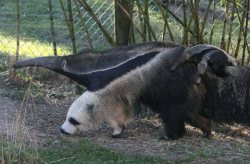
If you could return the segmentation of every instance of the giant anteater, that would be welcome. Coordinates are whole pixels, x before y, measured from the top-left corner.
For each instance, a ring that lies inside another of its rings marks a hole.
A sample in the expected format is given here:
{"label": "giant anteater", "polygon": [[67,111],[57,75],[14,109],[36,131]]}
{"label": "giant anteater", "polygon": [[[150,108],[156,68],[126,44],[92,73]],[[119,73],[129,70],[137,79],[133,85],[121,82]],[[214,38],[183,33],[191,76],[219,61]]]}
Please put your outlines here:
{"label": "giant anteater", "polygon": [[[228,76],[222,78],[217,76],[213,69],[209,69],[201,78],[201,83],[197,85],[196,80],[198,72],[197,65],[200,62],[195,63],[186,61],[173,72],[170,68],[178,61],[178,57],[184,52],[186,48],[182,46],[170,43],[162,43],[157,42],[137,45],[119,49],[114,49],[104,52],[102,56],[94,56],[87,54],[81,54],[62,57],[44,57],[22,61],[14,65],[15,68],[35,65],[48,68],[65,75],[73,79],[86,86],[88,90],[82,95],[71,105],[64,123],[61,127],[61,132],[68,134],[73,134],[78,130],[86,130],[94,128],[104,121],[108,121],[113,129],[113,136],[116,137],[120,135],[124,127],[129,121],[133,113],[133,106],[139,102],[149,106],[153,110],[159,113],[163,121],[165,128],[166,136],[171,139],[176,139],[180,137],[184,134],[185,130],[184,126],[185,122],[190,123],[195,126],[201,128],[205,135],[209,138],[211,131],[210,118],[217,121],[224,122],[233,122],[250,123],[249,101],[250,69],[245,67],[226,67],[228,72]],[[205,55],[210,52],[200,51]],[[226,65],[231,64],[224,60]]]}

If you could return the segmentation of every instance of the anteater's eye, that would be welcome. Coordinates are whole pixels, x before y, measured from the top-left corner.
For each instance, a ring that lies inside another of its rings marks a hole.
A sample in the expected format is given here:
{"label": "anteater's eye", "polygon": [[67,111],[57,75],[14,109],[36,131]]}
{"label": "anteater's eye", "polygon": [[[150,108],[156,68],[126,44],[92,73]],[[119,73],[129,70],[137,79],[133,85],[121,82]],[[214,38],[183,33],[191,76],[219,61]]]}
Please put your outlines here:
{"label": "anteater's eye", "polygon": [[70,117],[69,120],[69,121],[71,124],[77,126],[75,125],[80,125],[80,122],[76,121],[74,118]]}

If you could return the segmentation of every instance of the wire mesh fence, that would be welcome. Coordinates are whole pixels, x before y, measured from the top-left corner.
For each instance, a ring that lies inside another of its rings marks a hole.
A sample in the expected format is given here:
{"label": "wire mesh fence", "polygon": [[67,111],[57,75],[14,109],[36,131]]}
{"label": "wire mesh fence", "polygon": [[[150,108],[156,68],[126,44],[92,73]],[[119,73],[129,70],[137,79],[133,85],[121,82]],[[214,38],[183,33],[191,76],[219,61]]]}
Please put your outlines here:
{"label": "wire mesh fence", "polygon": [[[173,41],[179,43],[183,43],[184,34],[185,28],[189,22],[185,22],[183,13],[184,9],[188,17],[194,16],[192,8],[185,6],[184,1],[174,0],[167,1],[167,8],[162,8],[159,4],[160,0],[151,0],[147,1],[133,0],[132,13],[133,26],[135,42],[152,41]],[[115,12],[113,0],[87,0],[86,2],[92,10],[97,20],[95,20],[88,10],[81,5],[80,0],[70,0],[73,18],[74,38],[77,50],[85,48],[93,48],[101,50],[109,48],[110,45],[103,31],[98,23],[98,20],[102,27],[112,39],[114,37],[114,22]],[[205,26],[200,37],[205,38],[205,42],[221,46],[223,29],[226,24],[227,32],[225,36],[227,42],[234,42],[226,45],[229,53],[233,54],[237,48],[237,41],[241,35],[247,34],[245,42],[241,37],[240,50],[238,53],[242,53],[244,44],[246,41],[246,53],[249,53],[249,45],[250,39],[249,28],[242,34],[242,26],[240,20],[243,20],[244,8],[240,5],[237,12],[232,4],[227,7],[218,3],[221,1],[209,0],[211,1],[201,1],[197,13],[199,16],[199,23]],[[18,53],[22,56],[35,56],[52,55],[55,53],[53,49],[53,37],[51,29],[51,25],[49,5],[48,1],[43,1],[35,0],[31,1],[25,0],[19,0],[20,10],[20,45]],[[15,55],[17,47],[16,41],[18,20],[17,19],[16,0],[1,0],[0,9],[0,54]],[[59,55],[73,53],[72,42],[72,38],[67,21],[69,13],[67,9],[69,0],[51,0],[52,8],[52,13],[54,25],[54,40],[56,44],[56,48]],[[192,43],[196,36],[195,25],[195,21],[190,19],[190,35],[188,43]],[[145,26],[145,17],[148,16],[149,21],[147,25],[148,29],[145,40],[143,34]],[[148,6],[148,15],[145,15],[146,7],[144,6]],[[211,35],[211,29],[213,29],[213,34]],[[213,2],[212,6],[209,2]]]}
{"label": "wire mesh fence", "polygon": [[[53,55],[52,39],[50,27],[50,23],[48,7],[48,1],[37,1],[33,2],[29,1],[21,0],[20,6],[21,10],[20,19],[20,49],[19,54],[26,56],[32,56]],[[77,49],[87,48],[90,47],[87,37],[89,37],[93,47],[103,48],[109,46],[102,33],[94,21],[83,8],[80,8],[81,20],[76,6],[73,2],[72,8],[73,12],[74,24],[77,47]],[[0,8],[4,8],[0,15],[1,19],[0,28],[0,53],[6,54],[15,55],[16,51],[16,26],[17,22],[16,18],[15,1],[9,1],[5,0]],[[59,1],[52,1],[55,32],[55,38],[57,45],[58,54],[66,54],[71,52],[72,45],[69,33],[63,12],[61,9]],[[88,2],[95,12],[102,24],[108,31],[113,36],[113,16],[114,14],[112,6],[113,2],[109,0],[101,1],[93,1],[89,0]],[[87,36],[88,32],[89,36]]]}

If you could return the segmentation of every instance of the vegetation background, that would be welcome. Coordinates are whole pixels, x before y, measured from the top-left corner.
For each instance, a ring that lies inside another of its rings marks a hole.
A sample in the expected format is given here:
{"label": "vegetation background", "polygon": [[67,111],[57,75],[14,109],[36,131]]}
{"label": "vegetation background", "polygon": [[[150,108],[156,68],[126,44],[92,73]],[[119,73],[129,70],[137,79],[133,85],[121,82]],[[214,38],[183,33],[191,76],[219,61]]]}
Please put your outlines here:
{"label": "vegetation background", "polygon": [[[25,101],[31,97],[38,101],[48,95],[48,99],[60,98],[64,98],[76,93],[77,89],[71,92],[72,87],[66,87],[56,92],[52,92],[51,89],[44,89],[43,81],[60,78],[49,72],[42,70],[35,74],[29,70],[23,70],[16,72],[11,69],[12,64],[16,62],[21,58],[26,58],[51,55],[65,55],[77,52],[81,49],[93,49],[102,50],[114,47],[150,41],[170,41],[186,45],[190,45],[206,43],[215,45],[220,47],[233,56],[236,57],[241,65],[250,65],[250,30],[249,26],[250,14],[250,0],[50,0],[44,1],[34,0],[30,1],[26,0],[0,0],[0,74],[2,82],[0,87],[6,87],[7,91],[5,90],[0,92],[1,96],[6,96]],[[68,146],[64,149],[52,146],[47,150],[34,148],[34,145],[26,147],[22,142],[18,142],[8,139],[6,140],[6,135],[0,138],[2,151],[0,158],[3,163],[15,163],[31,161],[36,162],[41,161],[40,155],[49,161],[63,162],[61,160],[57,161],[57,155],[65,156],[65,152],[72,151],[70,148],[72,143],[65,142]],[[134,157],[132,158],[118,154],[91,144],[87,141],[80,141],[81,144],[73,143],[76,152],[84,155],[77,157],[79,161],[89,159],[89,162],[97,162],[101,163],[106,160],[110,163],[115,162],[141,162],[144,160],[148,160],[152,162],[163,162],[163,159],[143,157]],[[192,160],[196,160],[196,154],[192,154],[187,161]],[[244,148],[243,154],[249,151],[249,147]],[[210,154],[202,153],[206,158],[210,158]],[[57,86],[53,80],[51,85]],[[247,157],[243,155],[243,160]]]}
{"label": "vegetation background", "polygon": [[232,55],[238,58],[241,64],[249,64],[249,41],[249,4],[248,0],[209,0],[205,1],[201,0],[147,0],[143,1],[137,0],[107,0],[101,1],[97,0],[93,1],[81,0],[52,0],[37,2],[31,2],[23,0],[1,0],[1,6],[0,47],[1,54],[16,56],[16,61],[21,56],[61,55],[71,53],[85,48],[92,49],[106,49],[112,47],[150,41],[171,41],[187,45],[191,45],[205,43],[212,44],[222,48]]}

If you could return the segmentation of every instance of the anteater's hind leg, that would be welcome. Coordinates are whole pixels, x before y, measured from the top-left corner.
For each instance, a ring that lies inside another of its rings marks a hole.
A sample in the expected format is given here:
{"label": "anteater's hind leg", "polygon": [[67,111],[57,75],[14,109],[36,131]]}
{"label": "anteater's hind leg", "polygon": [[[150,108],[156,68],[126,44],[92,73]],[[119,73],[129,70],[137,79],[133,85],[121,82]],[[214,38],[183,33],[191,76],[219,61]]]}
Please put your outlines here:
{"label": "anteater's hind leg", "polygon": [[193,113],[189,116],[191,116],[191,124],[194,125],[194,126],[199,128],[203,131],[204,137],[209,138],[211,138],[211,123],[210,119],[207,118],[197,113]]}

